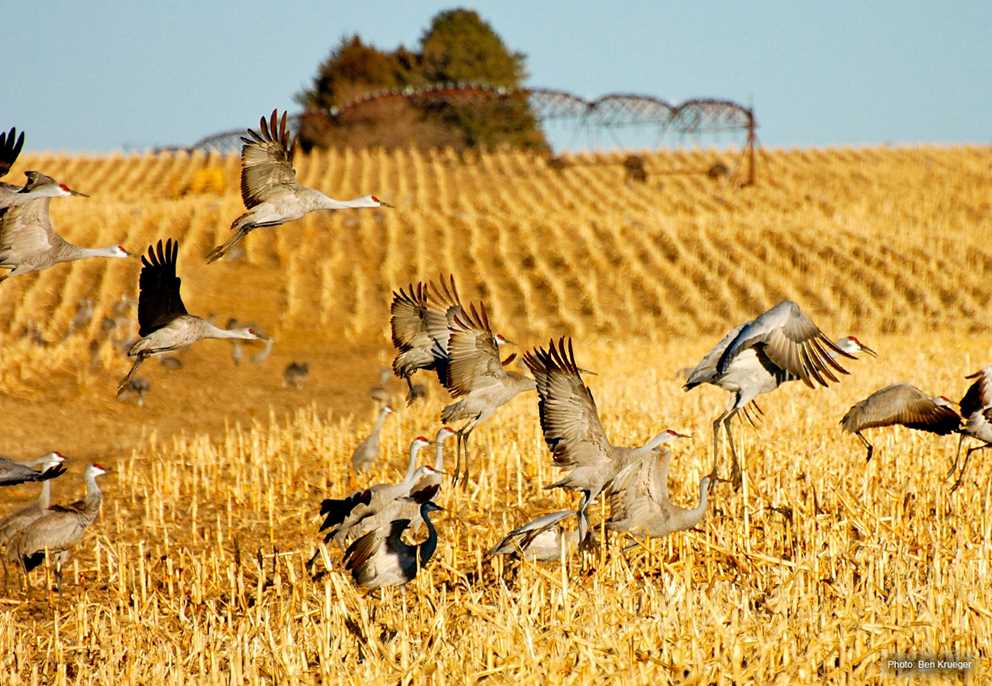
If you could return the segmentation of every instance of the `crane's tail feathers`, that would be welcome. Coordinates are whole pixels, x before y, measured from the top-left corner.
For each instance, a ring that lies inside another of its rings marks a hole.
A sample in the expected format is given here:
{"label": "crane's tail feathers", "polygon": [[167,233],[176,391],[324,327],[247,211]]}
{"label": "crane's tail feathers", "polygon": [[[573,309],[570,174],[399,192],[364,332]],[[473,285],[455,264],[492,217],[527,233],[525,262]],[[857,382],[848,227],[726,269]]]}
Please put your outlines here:
{"label": "crane's tail feathers", "polygon": [[238,229],[236,233],[227,241],[221,245],[214,248],[207,254],[206,261],[208,264],[214,262],[222,257],[231,249],[241,241],[247,235],[248,230],[244,227]]}
{"label": "crane's tail feathers", "polygon": [[25,571],[28,573],[43,563],[45,559],[45,551],[41,550],[29,555],[24,555],[20,558]]}

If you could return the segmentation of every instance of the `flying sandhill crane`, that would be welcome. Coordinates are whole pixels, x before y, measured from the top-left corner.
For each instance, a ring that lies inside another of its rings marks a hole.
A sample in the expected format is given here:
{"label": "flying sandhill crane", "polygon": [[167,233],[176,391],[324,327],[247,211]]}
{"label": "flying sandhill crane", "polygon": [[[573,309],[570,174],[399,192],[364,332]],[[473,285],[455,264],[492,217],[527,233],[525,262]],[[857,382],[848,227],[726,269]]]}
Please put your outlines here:
{"label": "flying sandhill crane", "polygon": [[387,386],[388,381],[392,375],[392,370],[388,368],[384,367],[380,369],[378,383],[370,389],[369,394],[371,399],[377,404],[385,405],[389,403],[389,392]]}
{"label": "flying sandhill crane", "polygon": [[[855,355],[834,343],[804,314],[796,303],[785,300],[756,318],[732,329],[704,357],[689,375],[683,388],[688,391],[702,384],[712,384],[734,394],[729,407],[714,420],[713,453],[716,466],[721,428],[725,431],[730,442],[733,464],[732,480],[736,488],[741,484],[741,470],[730,425],[733,418],[759,395],[773,390],[787,381],[797,378],[813,389],[815,381],[824,387],[839,380],[833,372],[848,373],[835,359],[835,354],[856,360]],[[857,347],[867,353],[875,353],[858,342]]]}
{"label": "flying sandhill crane", "polygon": [[[0,210],[16,205],[21,205],[39,198],[48,197],[61,197],[77,195],[86,197],[85,194],[74,191],[67,186],[47,177],[43,177],[47,182],[28,183],[22,187],[0,182]],[[12,128],[7,132],[0,132],[0,179],[8,173],[19,155],[24,143],[24,135],[23,130],[18,136],[16,128]],[[34,175],[38,172],[27,172],[26,176]]]}
{"label": "flying sandhill crane", "polygon": [[966,377],[975,380],[968,389],[960,402],[960,413],[965,422],[962,428],[954,463],[947,476],[949,478],[956,469],[963,440],[967,435],[982,442],[978,445],[968,448],[963,466],[953,487],[952,492],[960,486],[971,454],[977,451],[992,448],[992,366],[988,366]]}
{"label": "flying sandhill crane", "polygon": [[[488,552],[488,556],[500,555],[515,555],[527,560],[544,561],[557,560],[585,541],[589,533],[588,519],[584,511],[563,510],[542,515],[511,531],[495,546]],[[562,521],[574,515],[578,521],[578,528],[565,530],[560,526]]]}
{"label": "flying sandhill crane", "polygon": [[179,248],[177,241],[169,239],[164,244],[160,239],[155,247],[149,246],[148,255],[142,257],[138,310],[139,340],[130,347],[128,355],[136,359],[127,375],[118,386],[118,395],[123,391],[140,365],[149,357],[172,352],[206,338],[227,339],[261,340],[261,336],[250,328],[232,329],[222,329],[199,317],[188,314],[180,294],[181,280],[175,275]]}
{"label": "flying sandhill crane", "polygon": [[246,212],[237,218],[230,226],[235,235],[222,245],[215,248],[208,254],[207,261],[212,262],[220,258],[253,230],[264,227],[274,227],[303,217],[313,211],[342,209],[392,207],[372,194],[344,201],[334,199],[317,190],[302,186],[298,183],[292,161],[295,149],[287,129],[287,112],[279,120],[277,111],[273,110],[270,120],[260,118],[259,133],[249,128],[246,137],[242,137],[241,170],[241,193]]}
{"label": "flying sandhill crane", "polygon": [[429,517],[430,513],[444,509],[432,501],[428,500],[419,505],[419,513],[428,530],[428,539],[417,545],[406,544],[401,538],[403,533],[412,522],[408,519],[392,520],[387,529],[383,527],[371,531],[354,541],[345,552],[344,561],[345,569],[351,572],[355,585],[370,590],[387,586],[403,585],[415,578],[419,570],[427,564],[435,552],[438,541],[437,531]]}
{"label": "flying sandhill crane", "polygon": [[382,510],[395,499],[410,495],[412,489],[423,476],[434,471],[430,466],[417,467],[418,453],[432,442],[424,436],[418,436],[411,442],[408,466],[403,480],[394,484],[387,483],[377,484],[361,491],[356,492],[342,499],[326,499],[322,501],[320,514],[325,517],[319,531],[327,531],[324,542],[333,541],[341,546],[350,536],[350,530],[356,523]]}
{"label": "flying sandhill crane", "polygon": [[408,403],[414,400],[414,388],[410,377],[418,370],[435,370],[443,384],[448,361],[449,328],[453,323],[454,315],[462,310],[453,275],[447,278],[441,277],[439,284],[419,282],[393,292],[390,318],[392,341],[397,353],[392,366],[396,376],[406,381],[409,390]]}
{"label": "flying sandhill crane", "polygon": [[647,459],[614,481],[606,495],[611,509],[606,524],[607,528],[614,531],[624,531],[649,537],[663,537],[673,532],[693,528],[703,517],[707,507],[707,495],[717,478],[713,473],[702,478],[699,485],[699,500],[694,508],[682,508],[671,503],[667,481],[672,453],[664,446],[659,459]]}
{"label": "flying sandhill crane", "polygon": [[59,452],[51,452],[36,459],[24,462],[17,462],[0,456],[0,486],[10,486],[28,482],[45,481],[59,476],[66,471],[61,462],[65,459]]}
{"label": "flying sandhill crane", "polygon": [[51,505],[45,514],[18,532],[8,544],[8,558],[19,561],[26,574],[43,562],[47,553],[53,556],[56,566],[55,572],[56,590],[61,590],[62,569],[70,548],[80,541],[85,531],[95,520],[98,515],[103,496],[96,482],[96,478],[106,473],[106,469],[96,464],[91,464],[85,469],[86,498],[67,506]]}
{"label": "flying sandhill crane", "polygon": [[389,405],[384,405],[379,411],[370,434],[357,446],[352,456],[352,463],[354,470],[358,473],[364,472],[378,459],[380,451],[380,433],[386,417],[394,411]]}
{"label": "flying sandhill crane", "polygon": [[[19,531],[43,515],[47,510],[50,504],[51,478],[46,478],[42,483],[41,491],[38,499],[0,519],[0,548],[6,548],[11,538]],[[65,459],[59,452],[52,452],[42,458],[38,466],[43,472],[61,465]],[[4,582],[6,587],[8,574],[5,555],[3,559],[4,575]]]}
{"label": "flying sandhill crane", "polygon": [[474,304],[456,311],[449,328],[448,361],[440,377],[455,402],[443,408],[440,419],[446,424],[464,420],[464,424],[456,430],[457,439],[455,481],[457,482],[461,470],[464,485],[469,481],[469,439],[476,427],[519,394],[535,389],[535,379],[504,368],[516,355],[500,361],[500,346],[511,342],[502,336],[493,332],[484,302],[477,309]]}
{"label": "flying sandhill crane", "polygon": [[[46,269],[60,263],[95,257],[126,258],[131,255],[120,245],[98,248],[84,248],[69,243],[54,231],[49,214],[50,197],[40,197],[26,203],[6,208],[0,215],[0,268],[11,269],[0,280]],[[55,181],[36,172],[27,172],[28,182],[25,187],[28,191]]]}
{"label": "flying sandhill crane", "polygon": [[873,454],[873,446],[862,433],[865,429],[899,425],[940,435],[945,435],[958,432],[962,421],[950,400],[943,396],[931,397],[915,386],[905,383],[890,385],[876,391],[851,407],[841,420],[842,429],[857,436],[867,449],[866,460],[870,460]]}
{"label": "flying sandhill crane", "polygon": [[579,511],[584,513],[589,504],[608,488],[618,476],[655,452],[665,443],[684,436],[671,428],[655,436],[640,448],[617,447],[611,444],[601,424],[593,395],[582,379],[581,370],[576,363],[571,339],[560,338],[557,344],[552,339],[546,349],[538,348],[525,354],[523,361],[536,378],[541,426],[556,467],[569,470],[566,476],[545,488],[560,488],[581,491],[583,496]]}

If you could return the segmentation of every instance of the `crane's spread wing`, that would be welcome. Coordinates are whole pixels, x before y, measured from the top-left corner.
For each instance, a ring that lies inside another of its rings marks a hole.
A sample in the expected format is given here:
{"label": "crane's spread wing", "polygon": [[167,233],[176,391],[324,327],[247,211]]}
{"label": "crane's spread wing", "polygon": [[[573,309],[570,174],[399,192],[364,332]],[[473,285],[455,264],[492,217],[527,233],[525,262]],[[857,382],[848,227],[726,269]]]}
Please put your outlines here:
{"label": "crane's spread wing", "polygon": [[13,485],[29,482],[43,481],[57,477],[66,472],[66,466],[59,464],[42,471],[38,470],[26,465],[4,458],[0,458],[0,485],[4,486]]}
{"label": "crane's spread wing", "polygon": [[140,289],[138,306],[139,336],[145,336],[166,325],[174,319],[187,313],[180,294],[181,281],[176,275],[176,267],[179,247],[177,242],[170,238],[164,244],[160,239],[155,246],[149,246],[147,256],[142,256],[142,268],[139,281]]}
{"label": "crane's spread wing", "polygon": [[8,132],[0,132],[0,178],[7,174],[19,155],[24,143],[24,132],[22,131],[18,137],[16,127],[12,127]]}
{"label": "crane's spread wing", "polygon": [[960,402],[960,408],[961,416],[966,418],[978,411],[992,405],[992,365],[965,377],[971,379],[976,379],[968,389]]}
{"label": "crane's spread wing", "polygon": [[525,550],[535,538],[567,518],[576,514],[574,510],[562,510],[542,515],[512,530],[495,546],[489,551],[488,555],[504,554],[517,552],[518,549]]}
{"label": "crane's spread wing", "polygon": [[912,429],[922,430],[944,436],[955,431],[960,427],[961,418],[953,408],[939,404],[916,387],[909,384],[893,384],[879,390],[850,408],[841,421],[842,428],[851,433],[869,428],[896,425],[902,425]]}
{"label": "crane's spread wing", "polygon": [[408,519],[398,519],[390,522],[388,530],[384,527],[377,528],[352,542],[345,551],[343,560],[345,569],[351,572],[356,581],[362,576],[362,567],[368,562],[385,546],[387,551],[394,552],[401,543],[401,536],[403,532],[412,522]]}
{"label": "crane's spread wing", "polygon": [[449,362],[447,372],[441,380],[453,398],[465,395],[472,391],[503,382],[507,374],[501,363],[498,346],[490,325],[485,305],[481,303],[477,310],[473,303],[469,308],[454,313],[450,327],[450,337],[448,343]]}
{"label": "crane's spread wing", "polygon": [[23,260],[28,257],[49,252],[64,242],[54,231],[50,220],[49,209],[50,198],[44,197],[35,199],[21,205],[5,208],[0,215],[0,260]]}
{"label": "crane's spread wing", "polygon": [[392,340],[395,347],[401,351],[408,350],[415,347],[424,347],[435,355],[446,355],[449,334],[446,312],[429,302],[428,286],[421,282],[394,292],[391,307],[391,324]]}
{"label": "crane's spread wing", "polygon": [[821,331],[812,320],[808,318],[794,302],[786,300],[778,304],[743,327],[721,355],[717,368],[718,374],[723,374],[739,351],[752,347],[759,348],[771,362],[793,377],[812,387],[814,380],[824,386],[838,381],[831,368],[843,374],[849,373],[834,359],[837,354],[852,359],[857,359],[840,348]]}
{"label": "crane's spread wing", "polygon": [[545,440],[551,450],[555,463],[560,467],[572,467],[578,465],[590,465],[609,461],[610,445],[600,421],[594,398],[582,379],[574,358],[574,352],[571,339],[561,338],[557,345],[551,340],[547,349],[537,348],[525,354],[522,360],[534,376],[539,396],[539,414]]}
{"label": "crane's spread wing", "polygon": [[719,341],[688,374],[683,389],[689,390],[698,385],[712,381],[716,378],[717,365],[724,352],[730,344],[737,336],[746,324],[741,324],[734,328]]}
{"label": "crane's spread wing", "polygon": [[292,162],[294,148],[291,143],[287,127],[287,112],[279,121],[277,110],[273,110],[269,123],[263,116],[260,120],[259,133],[252,129],[247,129],[247,135],[241,138],[243,144],[241,156],[241,195],[246,208],[251,209],[281,191],[293,191],[299,188]]}

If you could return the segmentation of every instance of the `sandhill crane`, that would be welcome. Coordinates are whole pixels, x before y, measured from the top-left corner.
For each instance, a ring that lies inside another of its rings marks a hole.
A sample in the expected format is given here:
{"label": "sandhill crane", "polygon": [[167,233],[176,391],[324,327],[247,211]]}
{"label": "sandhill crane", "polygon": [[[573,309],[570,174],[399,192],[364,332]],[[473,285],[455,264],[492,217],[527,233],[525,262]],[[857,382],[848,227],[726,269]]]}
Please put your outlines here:
{"label": "sandhill crane", "polygon": [[291,361],[285,368],[283,372],[283,386],[297,389],[301,389],[304,381],[307,377],[309,373],[309,366],[307,362]]}
{"label": "sandhill crane", "polygon": [[389,380],[393,373],[390,368],[383,367],[380,370],[378,383],[370,389],[369,395],[374,402],[383,405],[388,404],[390,395],[387,386]]}
{"label": "sandhill crane", "polygon": [[62,569],[70,548],[80,541],[85,531],[97,518],[103,495],[96,482],[96,478],[106,473],[106,469],[96,464],[91,464],[85,469],[86,498],[67,506],[51,505],[45,514],[18,532],[8,543],[8,558],[18,560],[26,573],[43,563],[46,553],[53,555],[56,565],[55,576],[57,592],[61,589]]}
{"label": "sandhill crane", "polygon": [[138,310],[139,340],[130,347],[128,356],[136,358],[130,370],[118,387],[118,395],[125,388],[140,365],[149,357],[171,352],[188,346],[202,339],[210,338],[225,339],[261,340],[261,336],[249,328],[228,330],[221,329],[204,319],[188,314],[180,294],[181,280],[175,275],[179,247],[176,241],[169,239],[164,244],[160,239],[155,247],[149,245],[148,256],[142,256],[142,264]]}
{"label": "sandhill crane", "polygon": [[[86,197],[85,194],[72,190],[66,185],[34,172],[26,172],[29,182],[22,187],[0,182],[0,209],[24,204],[39,198],[62,197],[76,195]],[[23,130],[18,136],[16,128],[12,127],[8,132],[0,132],[0,179],[7,174],[19,155],[24,143],[24,134]],[[47,180],[45,182],[40,179],[33,184],[29,181],[32,174]]]}
{"label": "sandhill crane", "polygon": [[117,399],[123,401],[128,394],[133,394],[136,398],[136,402],[139,407],[143,407],[144,400],[144,396],[150,391],[151,385],[149,381],[142,377],[134,377],[125,385],[122,391],[118,394]]}
{"label": "sandhill crane", "polygon": [[380,433],[386,417],[394,411],[389,405],[384,405],[379,411],[370,434],[357,446],[352,455],[352,463],[354,470],[358,473],[364,472],[378,459],[380,450]]}
{"label": "sandhill crane", "polygon": [[601,424],[593,395],[582,379],[581,372],[575,361],[572,340],[563,337],[556,343],[551,339],[547,349],[537,348],[525,354],[523,360],[536,379],[539,402],[540,420],[545,440],[552,453],[556,467],[570,470],[566,476],[545,488],[560,488],[582,491],[583,498],[578,511],[584,512],[590,503],[609,487],[617,476],[651,454],[668,441],[685,436],[674,430],[668,429],[657,435],[640,448],[617,447],[611,444]]}
{"label": "sandhill crane", "polygon": [[890,385],[876,391],[851,407],[841,420],[842,429],[857,436],[867,449],[866,460],[870,460],[873,454],[873,446],[862,433],[864,429],[899,425],[940,435],[955,433],[960,429],[961,419],[949,399],[943,396],[931,397],[915,386],[905,383]]}
{"label": "sandhill crane", "polygon": [[214,248],[207,256],[208,263],[218,259],[257,228],[278,226],[289,221],[299,219],[313,211],[342,209],[392,207],[372,194],[344,201],[334,199],[317,190],[302,186],[298,183],[292,161],[295,150],[287,130],[287,112],[279,120],[277,110],[273,110],[270,121],[260,118],[259,133],[249,128],[246,137],[242,137],[241,170],[241,193],[246,212],[237,218],[230,226],[235,235],[222,245]]}
{"label": "sandhill crane", "polygon": [[[131,255],[120,245],[98,248],[84,248],[69,243],[54,231],[49,214],[50,197],[40,197],[26,203],[6,208],[0,215],[0,268],[11,269],[6,275],[0,277],[0,282],[8,278],[46,269],[60,263],[95,257],[126,258]],[[27,172],[29,180],[25,188],[31,189],[54,181],[36,172]]]}
{"label": "sandhill crane", "polygon": [[409,390],[408,403],[414,400],[414,388],[410,377],[418,370],[435,370],[443,383],[448,361],[449,328],[453,323],[454,315],[462,310],[453,275],[449,275],[448,279],[441,277],[439,284],[419,282],[393,292],[390,322],[393,346],[398,350],[392,366],[395,375],[406,382]]}
{"label": "sandhill crane", "polygon": [[[688,376],[683,388],[688,391],[704,383],[712,384],[734,394],[729,407],[714,420],[713,453],[716,466],[721,428],[725,431],[730,442],[733,464],[732,480],[736,488],[740,486],[742,475],[730,424],[737,413],[761,394],[769,392],[791,379],[799,379],[813,389],[813,380],[824,386],[839,380],[830,369],[845,374],[849,373],[835,360],[835,354],[856,360],[854,354],[835,344],[804,314],[796,303],[786,300],[752,320],[735,327],[710,350]],[[870,354],[875,353],[852,338],[859,349]]]}
{"label": "sandhill crane", "polygon": [[351,527],[361,520],[381,511],[396,498],[408,496],[415,485],[425,475],[435,471],[431,466],[416,467],[419,453],[423,448],[431,444],[430,440],[423,436],[418,436],[411,442],[408,466],[403,480],[394,484],[387,483],[377,484],[361,491],[356,492],[342,499],[326,499],[321,502],[321,515],[325,517],[319,531],[327,531],[324,542],[334,541],[340,545],[349,537]]}
{"label": "sandhill crane", "polygon": [[[578,511],[563,510],[542,515],[511,531],[495,546],[488,552],[488,556],[503,554],[516,555],[528,560],[545,561],[557,560],[585,541],[589,533],[588,518],[582,509]],[[562,521],[574,515],[578,521],[578,527],[565,531],[560,525]]]}
{"label": "sandhill crane", "polygon": [[673,532],[693,528],[702,518],[706,512],[708,492],[716,480],[716,475],[712,473],[702,478],[699,485],[699,500],[694,508],[684,508],[674,505],[670,499],[667,481],[672,453],[664,446],[659,459],[647,459],[614,481],[606,495],[611,509],[606,525],[610,530],[624,531],[649,537],[663,537]]}
{"label": "sandhill crane", "polygon": [[481,303],[478,310],[474,304],[455,312],[449,328],[448,361],[440,377],[455,402],[443,408],[440,419],[446,424],[462,420],[466,422],[456,430],[457,439],[455,481],[457,482],[462,466],[463,484],[467,484],[469,476],[469,439],[476,427],[519,394],[536,389],[535,379],[517,372],[507,371],[505,367],[516,355],[500,361],[500,346],[510,342],[502,336],[493,332],[485,305]]}
{"label": "sandhill crane", "polygon": [[[50,504],[51,478],[46,478],[42,483],[40,495],[36,500],[0,519],[0,548],[5,549],[13,536],[28,525],[45,514]],[[38,466],[43,472],[61,465],[65,459],[59,452],[52,452],[42,458]],[[3,558],[5,587],[8,580],[8,572],[6,562],[6,554]]]}
{"label": "sandhill crane", "polygon": [[968,389],[960,402],[960,414],[964,421],[954,462],[946,477],[949,478],[957,468],[963,439],[970,436],[982,442],[978,445],[968,448],[963,466],[951,491],[955,491],[961,484],[971,454],[992,447],[992,366],[988,366],[966,377],[975,380]]}
{"label": "sandhill crane", "polygon": [[383,528],[376,529],[355,540],[345,552],[344,567],[351,572],[355,585],[370,590],[387,586],[403,585],[415,578],[419,570],[427,564],[435,552],[438,541],[438,533],[429,516],[431,512],[444,510],[439,505],[429,500],[419,505],[420,517],[427,526],[428,538],[418,545],[409,545],[400,538],[412,521],[408,519],[391,520],[387,531]]}
{"label": "sandhill crane", "polygon": [[63,457],[57,452],[52,452],[33,460],[22,462],[13,461],[7,458],[0,457],[0,486],[10,486],[28,482],[45,481],[59,476],[66,471],[62,463],[63,459],[54,459]]}

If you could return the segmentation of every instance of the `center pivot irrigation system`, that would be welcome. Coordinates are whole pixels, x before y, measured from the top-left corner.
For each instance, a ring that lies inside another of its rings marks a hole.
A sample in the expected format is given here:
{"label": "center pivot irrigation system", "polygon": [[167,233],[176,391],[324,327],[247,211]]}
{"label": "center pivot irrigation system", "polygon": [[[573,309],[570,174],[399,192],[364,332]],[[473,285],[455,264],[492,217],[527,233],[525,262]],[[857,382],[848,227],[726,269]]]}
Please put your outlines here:
{"label": "center pivot irrigation system", "polygon": [[[746,184],[754,184],[756,176],[757,123],[753,109],[729,100],[706,98],[690,99],[676,105],[656,97],[636,94],[610,94],[591,100],[561,90],[542,88],[509,88],[480,83],[445,83],[423,87],[375,91],[366,93],[338,106],[323,110],[308,111],[289,116],[289,124],[296,133],[303,118],[319,117],[330,125],[346,126],[359,119],[365,108],[394,101],[418,105],[442,102],[468,104],[504,98],[526,98],[536,118],[543,123],[560,123],[588,130],[612,130],[637,127],[654,128],[659,141],[666,134],[697,137],[724,133],[739,134],[744,137],[742,146],[747,163]],[[237,152],[244,129],[236,129],[208,136],[193,144],[189,149],[225,152]]]}

